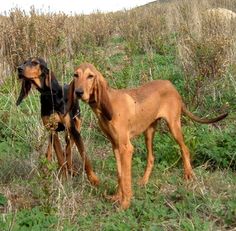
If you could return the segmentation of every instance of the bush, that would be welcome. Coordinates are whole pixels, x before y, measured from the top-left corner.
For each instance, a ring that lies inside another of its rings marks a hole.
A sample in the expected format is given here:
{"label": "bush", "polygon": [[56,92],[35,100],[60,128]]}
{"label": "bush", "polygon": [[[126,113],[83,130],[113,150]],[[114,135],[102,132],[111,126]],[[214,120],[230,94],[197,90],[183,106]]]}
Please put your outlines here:
{"label": "bush", "polygon": [[207,162],[208,168],[215,169],[219,168],[224,169],[224,168],[229,169],[236,170],[236,146],[234,137],[236,136],[236,132],[233,126],[229,128],[224,130],[223,134],[221,130],[217,130],[209,128],[204,128],[198,130],[197,134],[198,133],[197,137],[198,141],[194,152],[194,156],[193,160],[196,165],[201,165]]}
{"label": "bush", "polygon": [[208,90],[208,83],[218,80],[228,73],[229,67],[235,60],[235,54],[234,49],[236,40],[235,39],[236,34],[235,31],[236,19],[231,19],[221,14],[216,14],[213,16],[208,9],[211,5],[209,1],[208,4],[202,1],[193,4],[182,0],[178,5],[175,13],[178,20],[176,32],[177,32],[177,41],[179,61],[182,66],[185,73],[186,85],[187,90],[193,93],[194,102],[201,103],[202,99],[202,95],[209,94],[213,94],[213,92]]}

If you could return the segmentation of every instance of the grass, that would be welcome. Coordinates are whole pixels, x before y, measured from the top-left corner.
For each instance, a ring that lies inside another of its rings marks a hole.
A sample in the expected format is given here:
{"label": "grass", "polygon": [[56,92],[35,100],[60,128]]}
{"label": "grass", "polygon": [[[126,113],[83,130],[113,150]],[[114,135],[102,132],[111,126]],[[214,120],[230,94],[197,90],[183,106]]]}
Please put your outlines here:
{"label": "grass", "polygon": [[[0,66],[5,68],[2,73],[0,95],[0,230],[144,230],[235,230],[236,226],[236,191],[235,118],[235,65],[231,63],[224,69],[225,73],[213,78],[193,75],[200,72],[194,60],[209,54],[200,48],[203,53],[194,54],[195,49],[191,49],[191,59],[181,59],[179,42],[185,32],[190,35],[192,31],[192,15],[183,15],[185,8],[175,8],[169,3],[162,5],[163,12],[158,4],[131,11],[114,14],[94,14],[90,17],[82,16],[68,17],[64,15],[42,15],[32,12],[30,18],[21,12],[12,12],[11,21],[1,21],[3,29],[0,39],[5,44],[2,62],[9,58],[9,63]],[[14,64],[28,55],[39,55],[47,58],[50,68],[55,71],[60,83],[70,82],[74,67],[85,61],[94,63],[106,78],[112,87],[117,88],[135,87],[153,79],[168,79],[173,83],[181,94],[188,108],[197,115],[211,117],[227,110],[230,114],[225,120],[213,125],[203,125],[197,124],[184,117],[182,120],[184,136],[191,153],[196,178],[190,182],[184,182],[182,165],[178,146],[170,135],[166,125],[163,121],[158,124],[154,142],[155,166],[147,187],[140,187],[137,182],[144,172],[146,161],[146,153],[143,135],[133,140],[135,151],[132,164],[133,186],[133,198],[131,207],[126,211],[118,211],[117,204],[106,201],[106,195],[114,193],[117,186],[116,171],[116,164],[109,141],[100,131],[95,117],[88,106],[81,102],[82,120],[82,134],[88,154],[101,181],[100,187],[96,188],[90,185],[82,168],[81,160],[76,149],[73,149],[74,160],[79,169],[79,175],[65,182],[58,179],[56,156],[50,164],[44,158],[47,141],[47,132],[42,125],[40,114],[39,94],[34,89],[17,109],[15,104],[20,88],[14,70]],[[166,9],[165,7],[172,7],[174,17],[181,19],[170,34],[166,25],[171,21],[165,21],[162,14]],[[10,38],[17,38],[16,33],[21,33],[18,42],[9,47],[4,38],[6,30],[11,34]],[[45,38],[36,37],[40,30],[37,22],[45,22]],[[149,12],[160,12],[162,27],[158,29],[159,21],[155,24],[155,18]],[[190,31],[181,31],[182,16],[186,16],[184,22],[188,22]],[[42,45],[50,34],[46,51]],[[96,18],[100,23],[99,28],[94,28]],[[35,36],[24,38],[28,32]],[[196,48],[192,41],[182,46],[191,45]],[[68,22],[73,22],[74,27],[68,27]],[[88,27],[87,33],[83,23],[84,21]],[[218,4],[224,5],[223,1],[218,0]],[[194,10],[204,6],[196,5]],[[213,51],[218,49],[211,44]],[[205,57],[202,62],[205,69]],[[185,69],[185,64],[192,68]],[[205,42],[200,39],[198,43]],[[76,37],[76,33],[82,35]]]}
{"label": "grass", "polygon": [[[235,169],[235,143],[233,139],[234,127],[226,122],[222,122],[220,129],[216,127],[204,125],[196,125],[185,119],[183,128],[187,144],[191,151],[195,168],[196,179],[191,182],[184,182],[179,149],[167,129],[165,123],[159,123],[154,143],[156,162],[149,184],[145,187],[140,187],[137,183],[144,171],[146,158],[144,140],[142,136],[134,140],[135,152],[133,160],[133,188],[134,194],[131,207],[128,211],[117,211],[117,204],[113,204],[105,199],[105,195],[114,193],[117,185],[116,174],[116,165],[110,143],[100,131],[94,116],[86,104],[80,104],[83,115],[82,133],[88,154],[101,181],[101,185],[97,189],[91,186],[82,170],[77,151],[73,149],[75,161],[80,167],[80,175],[64,183],[58,180],[56,162],[47,163],[42,157],[45,150],[46,134],[40,122],[38,95],[34,90],[21,106],[16,109],[12,104],[15,100],[15,94],[3,106],[2,113],[9,113],[1,132],[13,138],[10,143],[6,138],[1,144],[11,144],[11,149],[6,150],[1,145],[1,177],[0,206],[2,214],[0,222],[3,230],[136,230],[229,230],[235,227],[236,198],[234,193],[236,177],[232,169]],[[172,80],[182,92],[184,88],[181,71],[175,63],[173,56],[163,56],[155,53],[151,58],[145,55],[131,56],[132,64],[127,67],[123,60],[125,54],[113,54],[106,63],[111,66],[120,65],[119,69],[115,70],[113,75],[107,75],[111,85],[121,87],[125,85],[136,86],[150,79],[149,68],[152,67],[152,78],[163,78]],[[5,89],[1,96],[11,95],[10,83],[6,83]],[[34,134],[38,134],[28,141],[29,133]],[[22,117],[14,116],[13,109]]]}
{"label": "grass", "polygon": [[[101,188],[94,188],[81,178],[77,178],[63,186],[56,183],[52,200],[47,202],[55,208],[48,213],[45,207],[33,204],[38,200],[42,200],[42,195],[38,196],[36,192],[32,191],[32,180],[20,182],[21,183],[11,185],[15,191],[15,195],[7,195],[9,196],[16,197],[14,202],[23,207],[16,208],[14,204],[9,204],[4,208],[7,210],[14,209],[7,215],[1,216],[1,226],[7,230],[12,225],[13,230],[41,230],[45,228],[49,230],[96,230],[195,230],[226,230],[235,227],[235,219],[236,200],[234,192],[235,190],[235,174],[230,171],[218,171],[210,172],[205,170],[204,165],[194,169],[197,177],[194,181],[189,183],[183,182],[181,169],[175,168],[164,171],[161,166],[156,165],[154,172],[148,185],[140,188],[136,183],[141,173],[135,170],[133,174],[133,183],[134,195],[131,208],[126,211],[117,212],[116,204],[112,204],[104,199],[104,194],[113,191],[116,184],[115,173],[112,175],[111,167],[114,171],[115,165],[109,156],[103,161],[107,164],[96,168],[102,181]],[[140,161],[139,157],[135,156],[133,163],[134,169],[143,169],[143,165]],[[10,185],[3,188],[4,192],[10,191]],[[40,190],[40,185],[35,187],[35,191]],[[25,184],[22,190],[22,184]]]}

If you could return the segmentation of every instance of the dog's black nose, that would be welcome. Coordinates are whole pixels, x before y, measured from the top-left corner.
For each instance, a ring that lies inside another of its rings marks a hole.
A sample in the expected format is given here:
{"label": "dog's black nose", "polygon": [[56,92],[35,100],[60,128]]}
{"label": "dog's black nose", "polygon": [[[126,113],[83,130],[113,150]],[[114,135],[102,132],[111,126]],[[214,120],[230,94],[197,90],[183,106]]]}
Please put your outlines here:
{"label": "dog's black nose", "polygon": [[81,88],[79,88],[75,90],[75,93],[78,98],[81,98],[84,93],[84,90]]}
{"label": "dog's black nose", "polygon": [[18,66],[17,69],[20,74],[23,70],[23,67],[22,66]]}
{"label": "dog's black nose", "polygon": [[19,79],[22,79],[23,77],[23,69],[22,65],[17,67],[18,75]]}

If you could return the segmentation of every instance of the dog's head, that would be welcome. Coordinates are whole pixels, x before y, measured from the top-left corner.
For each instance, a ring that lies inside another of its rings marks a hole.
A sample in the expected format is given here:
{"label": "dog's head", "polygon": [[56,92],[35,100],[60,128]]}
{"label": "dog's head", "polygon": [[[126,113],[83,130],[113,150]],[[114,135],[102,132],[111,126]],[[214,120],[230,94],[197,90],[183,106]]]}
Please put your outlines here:
{"label": "dog's head", "polygon": [[76,69],[74,73],[74,88],[75,88],[74,92],[77,98],[81,99],[82,100],[87,103],[91,102],[91,101],[95,95],[95,90],[97,86],[98,79],[100,74],[95,68],[92,64],[87,63],[83,63],[77,68]]}
{"label": "dog's head", "polygon": [[39,91],[43,88],[43,85],[45,81],[46,76],[48,76],[49,72],[49,70],[47,66],[47,63],[41,58],[30,58],[24,62],[17,68],[18,72],[18,78],[22,81],[22,85],[19,97],[18,98],[16,104],[19,105],[22,101],[28,94],[30,90],[32,85],[36,87]]}
{"label": "dog's head", "polygon": [[77,67],[74,73],[74,77],[73,81],[74,85],[74,96],[79,99],[83,100],[85,102],[98,108],[102,111],[103,116],[108,120],[112,120],[112,109],[109,97],[107,93],[108,89],[108,85],[105,79],[99,71],[91,64],[87,63],[84,63]]}

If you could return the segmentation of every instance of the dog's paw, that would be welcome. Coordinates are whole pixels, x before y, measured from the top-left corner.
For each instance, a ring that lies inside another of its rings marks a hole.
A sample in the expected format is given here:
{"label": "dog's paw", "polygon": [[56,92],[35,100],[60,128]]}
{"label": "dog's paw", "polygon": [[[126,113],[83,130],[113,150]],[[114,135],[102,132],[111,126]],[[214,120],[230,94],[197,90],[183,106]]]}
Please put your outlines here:
{"label": "dog's paw", "polygon": [[94,174],[88,175],[88,178],[91,184],[95,186],[98,186],[100,182],[98,177],[93,173]]}
{"label": "dog's paw", "polygon": [[122,197],[120,193],[117,193],[113,195],[106,195],[105,198],[110,201],[113,202],[119,202],[120,203],[122,199]]}
{"label": "dog's paw", "polygon": [[130,199],[123,199],[120,204],[119,210],[125,210],[129,208],[130,206]]}
{"label": "dog's paw", "polygon": [[140,186],[144,186],[148,183],[148,179],[144,177],[140,178],[138,181],[138,185]]}
{"label": "dog's paw", "polygon": [[185,180],[188,180],[189,181],[194,179],[195,177],[194,172],[192,171],[185,171],[184,176]]}

